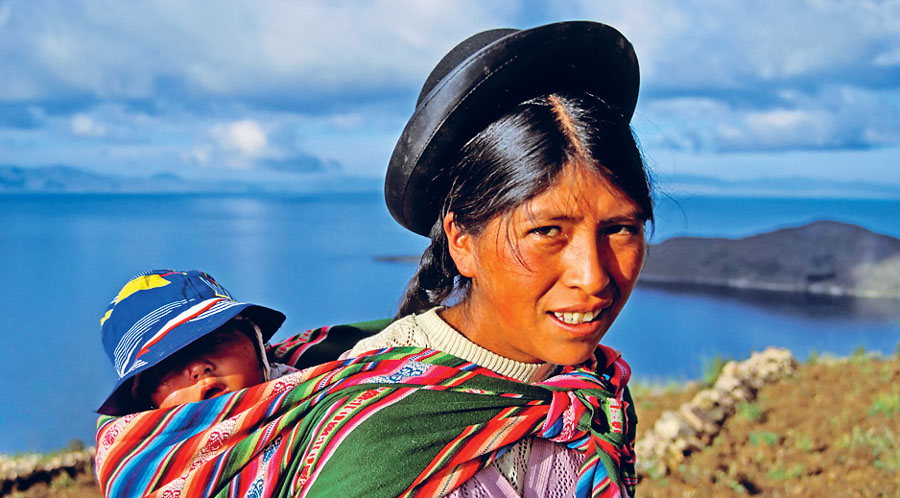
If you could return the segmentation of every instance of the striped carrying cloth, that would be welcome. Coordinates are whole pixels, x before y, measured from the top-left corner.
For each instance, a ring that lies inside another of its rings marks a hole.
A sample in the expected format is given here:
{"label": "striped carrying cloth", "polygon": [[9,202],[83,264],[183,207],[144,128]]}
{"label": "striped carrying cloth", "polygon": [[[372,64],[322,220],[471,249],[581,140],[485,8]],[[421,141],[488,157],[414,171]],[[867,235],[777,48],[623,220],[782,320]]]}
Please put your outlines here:
{"label": "striped carrying cloth", "polygon": [[[568,367],[541,384],[525,385],[432,348],[386,348],[357,358],[328,362],[237,392],[200,402],[117,417],[103,416],[98,420],[96,472],[105,497],[151,496],[155,497],[396,496],[441,496],[464,482],[525,436],[546,438],[587,454],[579,474],[577,497],[632,496],[635,482],[633,442],[636,419],[626,384],[631,370],[614,350],[599,346],[593,360],[577,367]],[[328,332],[328,327],[312,331],[273,350],[275,361],[298,363],[299,354],[312,342],[320,341]]]}

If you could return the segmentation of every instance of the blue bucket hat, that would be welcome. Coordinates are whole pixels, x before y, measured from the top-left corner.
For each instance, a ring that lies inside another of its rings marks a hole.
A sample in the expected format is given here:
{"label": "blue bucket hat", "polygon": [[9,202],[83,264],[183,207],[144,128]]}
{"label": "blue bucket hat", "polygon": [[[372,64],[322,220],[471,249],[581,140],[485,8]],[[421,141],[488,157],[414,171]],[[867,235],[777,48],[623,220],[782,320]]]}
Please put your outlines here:
{"label": "blue bucket hat", "polygon": [[238,315],[251,321],[258,327],[264,341],[268,341],[285,321],[285,314],[269,308],[237,301],[209,275],[200,271],[153,270],[140,275],[130,280],[112,301],[100,321],[103,346],[119,378],[111,394],[97,411],[109,415],[123,415],[136,410],[131,388],[138,374],[151,368],[188,345],[217,329]]}

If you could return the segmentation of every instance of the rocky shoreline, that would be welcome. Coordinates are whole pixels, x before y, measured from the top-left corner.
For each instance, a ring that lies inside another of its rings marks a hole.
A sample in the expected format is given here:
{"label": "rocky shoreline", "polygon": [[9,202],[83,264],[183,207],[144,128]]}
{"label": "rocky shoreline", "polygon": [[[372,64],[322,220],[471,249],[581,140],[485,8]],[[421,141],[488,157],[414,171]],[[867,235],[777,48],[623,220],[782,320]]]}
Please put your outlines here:
{"label": "rocky shoreline", "polygon": [[0,496],[27,489],[37,483],[49,483],[53,480],[65,474],[74,477],[79,474],[92,472],[95,447],[80,448],[50,455],[45,455],[34,453],[16,456],[0,455]]}

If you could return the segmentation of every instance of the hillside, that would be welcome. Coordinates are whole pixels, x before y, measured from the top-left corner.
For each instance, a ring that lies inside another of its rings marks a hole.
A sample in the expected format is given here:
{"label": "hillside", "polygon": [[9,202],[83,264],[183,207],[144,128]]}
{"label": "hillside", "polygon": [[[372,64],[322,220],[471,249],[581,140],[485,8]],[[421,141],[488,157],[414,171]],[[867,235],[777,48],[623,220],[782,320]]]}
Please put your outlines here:
{"label": "hillside", "polygon": [[[700,450],[691,452],[666,471],[643,475],[636,494],[640,497],[771,496],[797,496],[804,497],[837,496],[845,497],[900,496],[900,356],[880,358],[859,353],[850,358],[818,360],[800,366],[793,374],[760,388],[752,401],[738,404],[734,413],[721,424],[716,435]],[[635,394],[639,418],[638,439],[642,438],[666,410],[673,410],[694,397],[697,388],[660,393]]]}
{"label": "hillside", "polygon": [[831,221],[818,221],[804,226],[782,229],[741,239],[678,237],[651,246],[641,275],[641,283],[693,285],[821,294],[900,299],[900,240],[849,224]]}

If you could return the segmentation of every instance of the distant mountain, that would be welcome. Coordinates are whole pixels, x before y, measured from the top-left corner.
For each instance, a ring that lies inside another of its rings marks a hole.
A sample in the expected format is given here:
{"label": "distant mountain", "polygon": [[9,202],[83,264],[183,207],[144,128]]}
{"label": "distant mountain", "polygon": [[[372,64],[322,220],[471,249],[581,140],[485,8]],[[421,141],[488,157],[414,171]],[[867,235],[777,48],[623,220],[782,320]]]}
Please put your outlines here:
{"label": "distant mountain", "polygon": [[[250,177],[246,180],[200,180],[184,178],[174,173],[160,173],[150,176],[132,176],[98,173],[72,166],[60,164],[46,167],[22,167],[10,165],[0,165],[0,194],[33,193],[236,193],[269,192],[381,192],[384,178],[327,174],[280,175],[277,180],[263,180],[257,177]],[[847,182],[798,178],[758,179],[733,181],[694,175],[671,175],[658,178],[657,183],[663,193],[677,196],[682,195],[756,196],[765,197],[839,197],[883,199],[900,199],[900,185]]]}
{"label": "distant mountain", "polygon": [[169,172],[147,177],[133,177],[96,173],[66,165],[57,165],[48,167],[28,168],[13,166],[0,166],[0,194],[29,193],[177,193],[200,192],[247,192],[259,189],[251,184],[231,181],[207,182],[189,181]]}
{"label": "distant mountain", "polygon": [[12,166],[0,166],[0,192],[33,192],[37,191],[48,192],[82,191],[87,189],[94,190],[108,190],[118,188],[118,182],[114,178],[89,172],[68,166],[58,165],[55,166],[31,169]]}
{"label": "distant mountain", "polygon": [[841,181],[795,177],[779,178],[764,178],[740,180],[728,180],[696,175],[670,175],[657,177],[657,184],[663,192],[676,195],[685,193],[699,195],[778,197],[815,197],[830,198],[835,197],[858,198],[900,198],[900,184],[878,184],[861,181]]}
{"label": "distant mountain", "polygon": [[245,193],[280,192],[380,192],[383,187],[382,178],[350,177],[336,175],[315,177],[308,175],[299,175],[292,181],[197,180],[183,178],[173,173],[160,173],[144,177],[97,173],[66,165],[27,168],[0,164],[0,194],[47,193]]}
{"label": "distant mountain", "polygon": [[830,221],[820,221],[799,227],[782,229],[741,239],[678,237],[650,246],[640,279],[642,283],[677,284],[835,295],[900,299],[900,240],[853,225]]}

